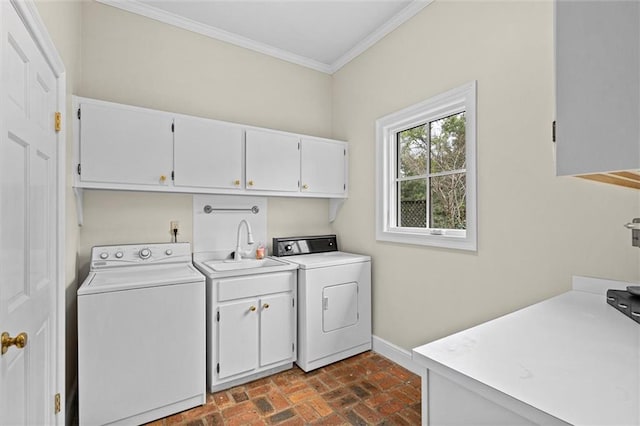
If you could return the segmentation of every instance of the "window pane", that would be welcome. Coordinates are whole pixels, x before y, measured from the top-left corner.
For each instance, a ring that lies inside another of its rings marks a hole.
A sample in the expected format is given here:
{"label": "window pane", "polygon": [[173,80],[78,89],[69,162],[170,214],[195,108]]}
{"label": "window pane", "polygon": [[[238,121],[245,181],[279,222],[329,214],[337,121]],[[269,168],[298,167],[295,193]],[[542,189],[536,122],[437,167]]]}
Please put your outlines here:
{"label": "window pane", "polygon": [[399,164],[398,169],[398,177],[418,176],[426,174],[426,164],[428,153],[428,137],[426,125],[421,125],[416,127],[402,131],[397,134],[397,144]]}
{"label": "window pane", "polygon": [[399,198],[400,202],[398,208],[398,226],[403,227],[413,227],[426,228],[427,224],[426,218],[427,218],[426,179],[417,179],[415,180],[399,182]]}
{"label": "window pane", "polygon": [[466,153],[465,144],[465,112],[461,113],[430,122],[430,133],[431,137],[430,152],[430,173],[436,173],[446,171],[465,169],[465,157]]}
{"label": "window pane", "polygon": [[430,222],[430,228],[451,229],[466,229],[466,173],[458,173],[454,174],[434,177],[430,178],[431,209]]}

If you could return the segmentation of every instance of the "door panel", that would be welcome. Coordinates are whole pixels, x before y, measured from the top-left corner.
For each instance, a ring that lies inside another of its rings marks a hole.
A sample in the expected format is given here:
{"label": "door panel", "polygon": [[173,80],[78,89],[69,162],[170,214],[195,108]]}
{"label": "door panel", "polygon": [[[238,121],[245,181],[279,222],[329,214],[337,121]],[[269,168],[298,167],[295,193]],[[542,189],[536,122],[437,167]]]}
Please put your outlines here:
{"label": "door panel", "polygon": [[299,188],[300,170],[300,155],[298,147],[299,138],[295,136],[255,130],[246,130],[246,189],[253,190],[289,191],[297,192]]}
{"label": "door panel", "polygon": [[260,301],[260,367],[264,366],[277,362],[286,360],[291,358],[293,354],[292,346],[293,338],[294,310],[292,306],[292,298],[291,293],[285,293],[266,297],[262,297]]}
{"label": "door panel", "polygon": [[87,182],[140,184],[145,185],[168,185],[173,165],[173,135],[171,131],[172,119],[169,114],[132,107],[106,104],[83,103],[79,106],[81,110],[80,131],[81,148],[80,153],[80,162],[82,167],[81,180]]}
{"label": "door panel", "polygon": [[208,120],[195,118],[180,117],[175,119],[174,148],[175,186],[190,186],[214,188],[241,189],[242,167],[242,130],[240,126]]}
{"label": "door panel", "polygon": [[306,193],[322,193],[339,195],[344,193],[346,180],[345,179],[345,144],[339,143],[307,138],[303,138],[301,142],[301,173],[302,191]]}
{"label": "door panel", "polygon": [[323,288],[323,331],[328,332],[354,325],[358,320],[358,286],[356,282],[347,283]]}
{"label": "door panel", "polygon": [[[258,317],[259,313],[257,299],[252,299],[220,305],[218,309],[220,314],[220,320],[218,324],[218,345],[220,370],[218,375],[221,379],[258,368]],[[252,311],[250,307],[257,308]]]}
{"label": "door panel", "polygon": [[0,87],[2,117],[0,127],[0,332],[7,332],[13,338],[23,331],[28,335],[25,348],[10,347],[6,353],[0,356],[0,424],[56,424],[56,417],[52,407],[55,393],[56,337],[56,235],[58,219],[57,201],[57,138],[53,125],[58,96],[56,77],[11,2],[0,2],[2,57],[2,83]]}

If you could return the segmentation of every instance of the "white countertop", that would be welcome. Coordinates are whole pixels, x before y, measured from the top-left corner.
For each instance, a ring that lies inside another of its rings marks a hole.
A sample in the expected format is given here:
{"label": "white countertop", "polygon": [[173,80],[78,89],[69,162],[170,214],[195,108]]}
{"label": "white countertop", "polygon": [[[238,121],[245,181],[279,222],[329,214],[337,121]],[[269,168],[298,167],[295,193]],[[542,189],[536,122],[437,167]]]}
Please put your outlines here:
{"label": "white countertop", "polygon": [[467,376],[561,420],[576,425],[640,425],[640,325],[608,305],[602,289],[597,292],[588,287],[588,291],[574,290],[491,321],[414,349],[413,356],[418,363],[436,372],[449,369]]}

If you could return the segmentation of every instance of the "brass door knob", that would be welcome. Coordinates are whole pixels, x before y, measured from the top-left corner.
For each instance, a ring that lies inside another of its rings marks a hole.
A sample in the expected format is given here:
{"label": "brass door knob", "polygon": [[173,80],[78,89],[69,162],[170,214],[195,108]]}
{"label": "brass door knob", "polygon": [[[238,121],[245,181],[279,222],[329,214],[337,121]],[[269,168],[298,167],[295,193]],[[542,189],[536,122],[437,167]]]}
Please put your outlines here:
{"label": "brass door knob", "polygon": [[1,354],[4,355],[8,350],[12,346],[16,346],[19,350],[25,347],[27,343],[28,338],[26,333],[24,332],[19,333],[16,337],[12,338],[8,332],[3,332],[0,338],[1,344]]}
{"label": "brass door knob", "polygon": [[165,183],[166,179],[167,179],[166,175],[161,175],[159,179],[161,183]]}
{"label": "brass door knob", "polygon": [[247,182],[248,186],[252,186],[254,185],[254,181],[252,180],[250,180]]}
{"label": "brass door knob", "polygon": [[240,184],[240,180],[235,180],[234,183],[235,186],[239,186]]}
{"label": "brass door knob", "polygon": [[255,312],[257,308],[255,307],[257,306],[252,306],[248,309],[252,312]]}
{"label": "brass door knob", "polygon": [[270,305],[267,303],[266,302],[263,306],[264,309],[268,309]]}
{"label": "brass door knob", "polygon": [[303,184],[302,188],[306,190],[307,188],[308,190],[308,185],[307,184]]}

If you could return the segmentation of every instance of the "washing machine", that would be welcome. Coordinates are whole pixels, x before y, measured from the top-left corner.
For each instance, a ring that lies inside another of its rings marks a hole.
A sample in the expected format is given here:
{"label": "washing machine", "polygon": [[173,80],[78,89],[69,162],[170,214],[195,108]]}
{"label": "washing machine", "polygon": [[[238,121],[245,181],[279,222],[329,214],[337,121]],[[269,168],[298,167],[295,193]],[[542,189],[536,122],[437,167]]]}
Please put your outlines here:
{"label": "washing machine", "polygon": [[337,235],[273,238],[273,254],[287,261],[298,265],[298,344],[297,363],[300,368],[307,372],[371,349],[371,260],[369,256],[338,251]]}
{"label": "washing machine", "polygon": [[191,262],[190,243],[167,244],[148,244],[93,247],[91,255],[90,272],[78,291],[78,362],[79,424],[84,425],[123,424],[141,424],[206,403],[205,382],[205,277],[196,270]]}

